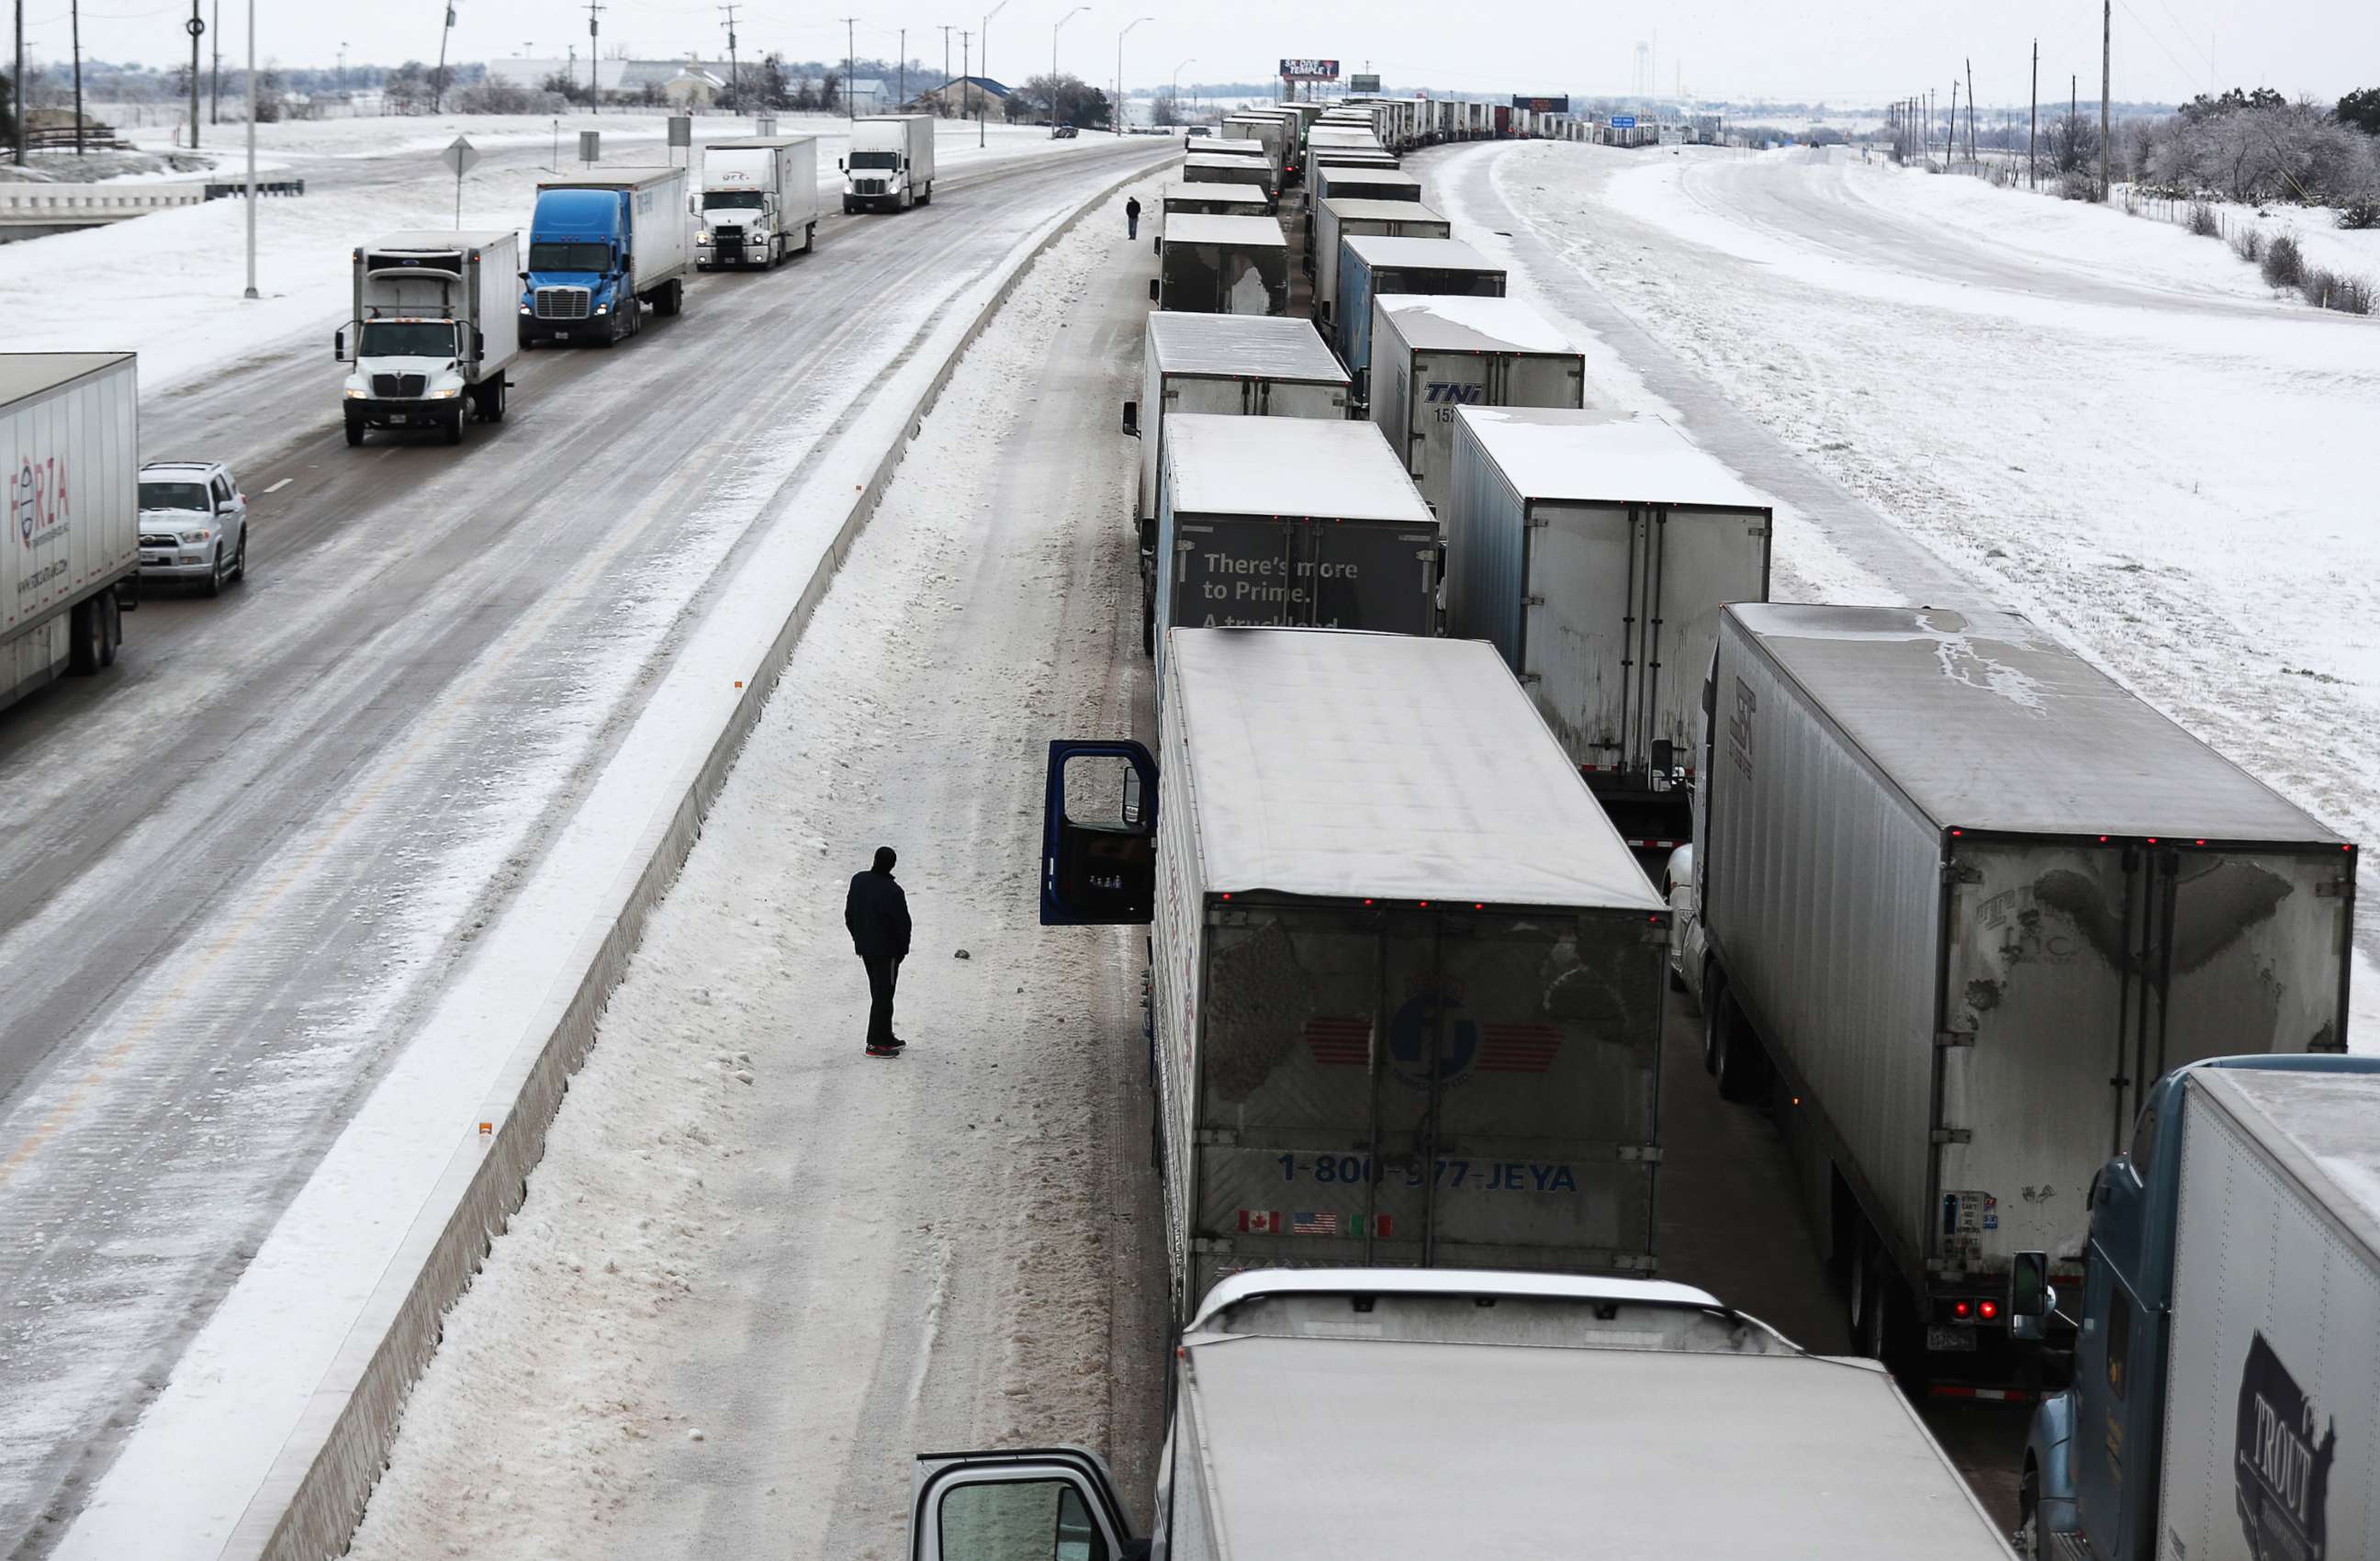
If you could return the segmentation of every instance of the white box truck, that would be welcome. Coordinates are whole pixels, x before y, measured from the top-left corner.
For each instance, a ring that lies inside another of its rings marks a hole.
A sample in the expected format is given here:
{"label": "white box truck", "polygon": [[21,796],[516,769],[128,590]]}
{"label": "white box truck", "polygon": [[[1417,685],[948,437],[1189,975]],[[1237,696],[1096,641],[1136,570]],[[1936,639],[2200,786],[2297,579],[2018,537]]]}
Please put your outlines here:
{"label": "white box truck", "polygon": [[1262,190],[1270,205],[1277,202],[1280,192],[1280,175],[1269,160],[1220,153],[1211,153],[1202,151],[1184,156],[1183,170],[1184,183],[1237,183]]}
{"label": "white box truck", "polygon": [[1372,416],[1404,460],[1426,502],[1442,514],[1447,501],[1455,412],[1463,407],[1581,409],[1584,405],[1584,357],[1561,333],[1527,306],[1509,297],[1392,295],[1375,297],[1370,369]]}
{"label": "white box truck", "polygon": [[1774,1098],[1815,1233],[1838,1262],[1864,1349],[1938,1384],[2000,1390],[2022,1375],[2004,1314],[2018,1252],[2047,1252],[2052,1284],[2076,1294],[2095,1185],[2159,1076],[2209,1056],[2342,1051],[2349,1041],[2349,950],[2357,851],[2341,838],[2015,613],[1928,608],[1740,604],[1724,609],[1707,689],[1693,869],[1708,959],[1698,971],[1709,1064],[1730,1098]]}
{"label": "white box truck", "polygon": [[1388,200],[1349,197],[1318,201],[1314,207],[1312,242],[1308,248],[1308,263],[1314,277],[1315,319],[1328,322],[1336,302],[1340,239],[1346,236],[1370,236],[1451,238],[1451,224],[1443,215],[1416,200]]}
{"label": "white box truck", "polygon": [[335,359],[350,366],[342,389],[346,443],[359,446],[369,428],[414,428],[440,430],[449,444],[461,442],[469,417],[498,423],[505,416],[510,369],[520,352],[519,249],[516,233],[492,232],[400,232],[352,251],[351,315],[334,340]]}
{"label": "white box truck", "polygon": [[1222,143],[1242,142],[1262,146],[1273,175],[1272,189],[1277,192],[1293,181],[1294,133],[1290,123],[1279,115],[1233,115],[1226,117],[1220,128]]}
{"label": "white box truck", "polygon": [[[1153,1049],[1174,1324],[1185,1324],[1217,1281],[1248,1267],[1384,1265],[1643,1274],[1651,1271],[1666,909],[1492,649],[1474,642],[1308,629],[1173,629],[1161,647],[1160,744],[1051,744],[1041,891],[1044,925],[1152,924]],[[1230,418],[1237,427],[1329,428],[1281,419]]]}
{"label": "white box truck", "polygon": [[1166,224],[1175,215],[1211,215],[1264,218],[1269,212],[1269,203],[1261,189],[1245,186],[1209,182],[1204,183],[1168,183],[1161,188],[1151,246],[1161,256]]}
{"label": "white box truck", "polygon": [[1889,1377],[1868,1362],[1812,1355],[1703,1290],[1656,1281],[1451,1270],[1274,1270],[1245,1273],[1217,1286],[1177,1341],[1151,1532],[1140,1539],[1102,1458],[1080,1446],[918,1455],[913,1479],[907,1561],[1062,1561],[1158,1555],[1175,1561],[1479,1561],[1483,1558],[1640,1557],[1694,1561],[2013,1561],[2009,1547]]}
{"label": "white box truck", "polygon": [[1290,303],[1290,260],[1287,244],[1279,223],[1270,217],[1184,215],[1170,218],[1160,251],[1160,274],[1149,282],[1149,298],[1166,311],[1287,316]]}
{"label": "white box truck", "polygon": [[88,674],[112,663],[121,641],[120,612],[133,607],[139,561],[139,417],[135,357],[128,352],[0,354],[0,432],[7,465],[7,534],[0,537],[0,708],[67,672]]}
{"label": "white box truck", "polygon": [[809,136],[734,138],[707,143],[702,150],[702,185],[697,237],[698,264],[706,269],[716,266],[773,267],[790,254],[810,252],[820,214],[817,138]]}
{"label": "white box truck", "polygon": [[1158,502],[1167,422],[1177,414],[1301,417],[1343,422],[1348,415],[1348,376],[1308,321],[1281,317],[1157,312],[1147,320],[1143,399],[1124,405],[1123,426],[1141,439],[1141,470],[1135,512],[1143,588],[1144,650],[1153,654]]}
{"label": "white box truck", "polygon": [[1377,429],[1366,422],[1177,413],[1168,417],[1160,469],[1155,557],[1146,600],[1162,696],[1168,627],[1258,625],[1354,629],[1427,636],[1436,630],[1439,529]]}
{"label": "white box truck", "polygon": [[849,148],[837,167],[844,173],[843,207],[846,214],[865,210],[900,211],[930,202],[936,173],[936,117],[925,115],[865,115],[851,122]]}
{"label": "white box truck", "polygon": [[519,334],[523,346],[543,341],[593,341],[607,346],[638,333],[646,307],[667,318],[682,312],[686,281],[694,269],[694,242],[686,169],[675,167],[607,167],[539,181],[520,305]]}
{"label": "white box truck", "polygon": [[[1449,634],[1494,643],[1633,848],[1656,858],[1689,840],[1703,689],[1724,604],[1768,599],[1774,514],[1767,501],[1658,418],[1535,408],[1453,410],[1446,501],[1438,509],[1447,537],[1446,600]],[[1428,300],[1475,307],[1484,300]]]}
{"label": "white box truck", "polygon": [[[2103,1561],[2155,1555],[2161,1561],[2252,1561],[2281,1556],[2363,1561],[2380,1554],[2380,1059],[2248,1057],[2201,1063],[2170,1073],[2152,1090],[2127,1152],[2110,1160],[2097,1178],[2071,1386],[2042,1402],[2028,1439],[2020,1488],[2021,1531],[2034,1555]],[[2013,1297],[2041,1313],[2052,1299],[2031,1278]],[[2047,1254],[2025,1254],[2028,1277],[2040,1274]]]}

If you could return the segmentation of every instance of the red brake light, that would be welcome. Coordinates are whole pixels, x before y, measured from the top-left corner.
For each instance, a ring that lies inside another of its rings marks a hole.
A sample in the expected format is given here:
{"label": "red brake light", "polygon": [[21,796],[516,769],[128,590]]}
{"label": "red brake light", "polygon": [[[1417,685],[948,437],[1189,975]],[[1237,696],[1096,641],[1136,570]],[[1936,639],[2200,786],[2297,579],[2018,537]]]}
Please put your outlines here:
{"label": "red brake light", "polygon": [[1954,1317],[1963,1319],[1970,1315],[1971,1310],[1971,1303],[1964,1300],[1959,1300],[1953,1303],[1952,1311]]}
{"label": "red brake light", "polygon": [[1979,1302],[1979,1314],[1983,1321],[1991,1321],[1997,1318],[1999,1309],[1997,1301],[1987,1299]]}

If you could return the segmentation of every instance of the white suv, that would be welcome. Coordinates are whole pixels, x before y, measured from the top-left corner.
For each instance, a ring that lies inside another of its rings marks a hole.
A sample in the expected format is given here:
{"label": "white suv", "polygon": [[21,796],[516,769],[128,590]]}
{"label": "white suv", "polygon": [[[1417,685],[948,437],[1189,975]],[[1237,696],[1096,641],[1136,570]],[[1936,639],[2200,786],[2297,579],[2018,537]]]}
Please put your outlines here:
{"label": "white suv", "polygon": [[218,462],[156,461],[145,464],[140,473],[140,578],[144,581],[187,580],[199,583],[204,595],[217,597],[225,585],[245,577],[248,536],[246,499],[229,468]]}

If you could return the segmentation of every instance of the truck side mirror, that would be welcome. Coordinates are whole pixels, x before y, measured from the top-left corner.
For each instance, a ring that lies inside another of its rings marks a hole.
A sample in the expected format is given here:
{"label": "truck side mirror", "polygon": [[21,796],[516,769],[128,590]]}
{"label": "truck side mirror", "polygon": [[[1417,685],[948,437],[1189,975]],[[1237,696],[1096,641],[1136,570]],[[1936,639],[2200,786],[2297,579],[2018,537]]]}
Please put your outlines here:
{"label": "truck side mirror", "polygon": [[2034,1251],[2012,1253],[2010,1280],[2009,1311],[2014,1338],[2037,1341],[2045,1337],[2046,1320],[2056,1305],[2056,1292],[2048,1281],[2048,1259],[2046,1252]]}
{"label": "truck side mirror", "polygon": [[348,360],[345,344],[345,330],[343,326],[334,333],[334,361],[343,363]]}
{"label": "truck side mirror", "polygon": [[838,171],[845,171],[845,163],[844,159],[838,158],[836,164]]}
{"label": "truck side mirror", "polygon": [[1668,776],[1674,768],[1674,744],[1668,739],[1655,739],[1650,745],[1650,765],[1655,775]]}
{"label": "truck side mirror", "polygon": [[1160,279],[1151,279],[1148,284],[1148,296],[1151,302],[1160,302]]}
{"label": "truck side mirror", "polygon": [[473,356],[475,359],[484,358],[486,355],[486,343],[483,332],[475,328],[473,333]]}
{"label": "truck side mirror", "polygon": [[1134,437],[1139,437],[1137,401],[1128,400],[1123,403],[1122,427],[1124,434]]}

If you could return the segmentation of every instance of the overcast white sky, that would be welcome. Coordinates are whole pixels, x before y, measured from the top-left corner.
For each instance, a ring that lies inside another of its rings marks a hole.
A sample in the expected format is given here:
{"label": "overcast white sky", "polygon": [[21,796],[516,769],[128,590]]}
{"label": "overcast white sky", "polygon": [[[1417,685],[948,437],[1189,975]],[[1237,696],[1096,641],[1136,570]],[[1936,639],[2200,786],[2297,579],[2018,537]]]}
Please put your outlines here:
{"label": "overcast white sky", "polygon": [[[1935,88],[1944,95],[1972,54],[1977,91],[1985,104],[2024,102],[2032,40],[2041,40],[2043,97],[2064,96],[2069,74],[2097,78],[2100,7],[2089,0],[2006,0],[1995,6],[1949,6],[1888,0],[1683,0],[1637,8],[1553,0],[1421,4],[1419,0],[1103,0],[1066,24],[1058,37],[1061,67],[1099,83],[1113,77],[1120,28],[1154,12],[1127,40],[1123,77],[1135,86],[1165,80],[1183,60],[1183,82],[1269,78],[1282,55],[1338,56],[1350,70],[1368,60],[1392,88],[1426,85],[1490,92],[1628,92],[1636,80],[1638,42],[1655,45],[1659,88],[1710,97],[1867,101]],[[2213,87],[2258,84],[2327,100],[2380,81],[2380,2],[2314,0],[2252,7],[2230,0],[2115,0],[2116,98],[2177,100]],[[350,63],[437,57],[440,0],[256,0],[260,58],[330,66],[345,45]],[[562,53],[588,42],[586,8],[562,0],[456,0],[455,60]],[[605,54],[625,43],[640,56],[725,54],[720,7],[710,0],[610,0],[601,18]],[[189,0],[83,0],[82,38],[87,54],[162,64],[184,49]],[[850,0],[860,55],[894,56],[905,27],[908,56],[941,64],[943,23],[979,30],[984,0]],[[845,30],[813,6],[763,0],[738,7],[740,53],[749,59],[773,49],[794,58],[840,57]],[[1075,0],[1012,0],[991,26],[991,74],[1011,80],[1049,68],[1053,26]],[[24,0],[29,51],[43,60],[68,56],[68,0]],[[222,9],[225,55],[244,51],[245,0],[202,0]]]}

